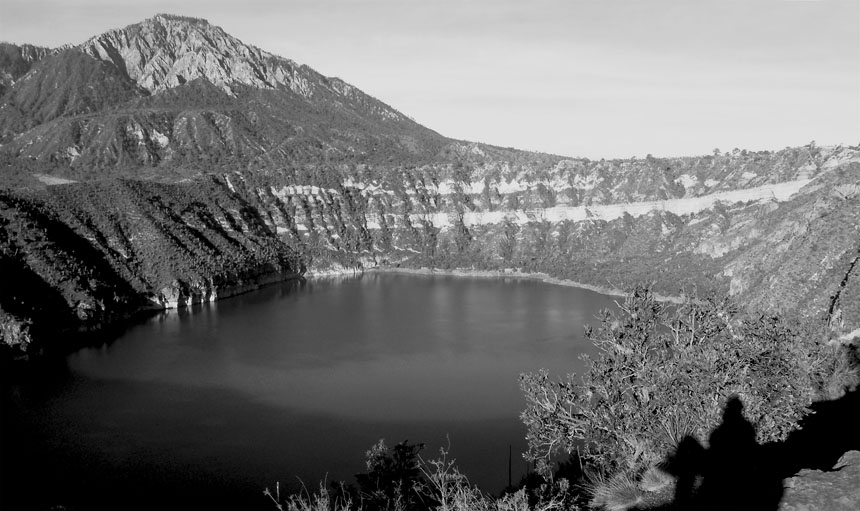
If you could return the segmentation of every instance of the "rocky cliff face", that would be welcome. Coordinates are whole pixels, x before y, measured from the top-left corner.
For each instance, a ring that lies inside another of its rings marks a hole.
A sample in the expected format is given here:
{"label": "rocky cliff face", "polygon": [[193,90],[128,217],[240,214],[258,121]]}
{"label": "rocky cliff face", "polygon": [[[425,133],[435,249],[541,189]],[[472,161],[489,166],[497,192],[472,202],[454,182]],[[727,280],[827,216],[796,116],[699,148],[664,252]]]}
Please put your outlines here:
{"label": "rocky cliff face", "polygon": [[[552,168],[533,173],[507,165],[427,166],[412,169],[367,167],[330,169],[303,183],[301,175],[280,176],[263,186],[251,175],[237,174],[233,186],[257,197],[263,216],[283,237],[315,258],[311,266],[332,262],[359,265],[361,257],[372,256],[379,262],[419,267],[517,268],[605,287],[624,287],[641,281],[654,282],[658,290],[667,294],[722,292],[733,295],[739,302],[766,311],[786,311],[828,320],[836,336],[849,335],[860,326],[860,312],[853,297],[860,283],[856,261],[860,204],[855,184],[860,177],[860,152],[855,148],[824,148],[804,147],[766,155],[739,155],[735,158],[612,162],[561,161]],[[711,168],[710,178],[700,167]]]}
{"label": "rocky cliff face", "polygon": [[143,95],[144,91],[140,90],[125,78],[116,67],[101,62],[75,50],[68,50],[44,57],[15,83],[0,105],[0,141],[57,118],[98,112]]}
{"label": "rocky cliff face", "polygon": [[340,80],[327,78],[309,68],[244,43],[203,19],[161,14],[137,24],[97,35],[76,48],[94,57],[112,63],[138,85],[154,94],[202,78],[231,94],[235,85],[243,85],[259,89],[272,89],[285,88],[306,98],[333,94],[365,104],[370,113],[384,119],[405,120],[405,116]]}

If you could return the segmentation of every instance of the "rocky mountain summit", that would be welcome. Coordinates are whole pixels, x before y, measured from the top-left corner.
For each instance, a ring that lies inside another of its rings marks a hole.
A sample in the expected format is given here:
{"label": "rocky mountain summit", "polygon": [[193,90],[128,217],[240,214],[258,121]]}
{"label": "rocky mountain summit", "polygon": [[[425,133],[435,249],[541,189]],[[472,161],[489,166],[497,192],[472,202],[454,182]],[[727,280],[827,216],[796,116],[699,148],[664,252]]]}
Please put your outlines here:
{"label": "rocky mountain summit", "polygon": [[[0,67],[9,89],[0,99],[0,151],[9,157],[31,159],[47,173],[89,179],[97,176],[84,176],[93,169],[120,169],[123,174],[175,177],[166,167],[198,167],[201,160],[227,168],[271,166],[329,158],[433,158],[448,141],[387,105],[339,79],[326,77],[310,68],[245,44],[205,20],[160,14],[142,22],[96,36],[81,44],[52,50],[6,45]],[[149,171],[159,167],[166,172]]]}
{"label": "rocky mountain summit", "polygon": [[113,64],[139,86],[154,94],[203,78],[230,94],[234,94],[233,86],[240,85],[261,89],[287,89],[306,98],[322,95],[335,94],[354,101],[368,104],[372,113],[384,119],[406,120],[404,115],[368,96],[337,78],[326,78],[310,68],[244,43],[203,19],[164,14],[160,14],[142,22],[96,36],[74,48],[84,53]]}

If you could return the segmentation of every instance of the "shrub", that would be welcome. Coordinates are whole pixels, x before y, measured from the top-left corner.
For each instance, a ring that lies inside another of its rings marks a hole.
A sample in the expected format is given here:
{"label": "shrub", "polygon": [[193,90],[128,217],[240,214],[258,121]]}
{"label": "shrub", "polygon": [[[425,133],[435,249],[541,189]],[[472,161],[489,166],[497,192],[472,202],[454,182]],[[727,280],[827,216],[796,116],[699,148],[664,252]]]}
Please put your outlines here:
{"label": "shrub", "polygon": [[524,488],[495,499],[469,483],[465,475],[460,472],[446,449],[440,449],[440,457],[427,461],[418,455],[424,444],[410,444],[403,442],[390,449],[381,440],[366,453],[367,472],[356,476],[360,489],[341,485],[339,494],[328,489],[322,483],[318,492],[313,495],[306,491],[302,494],[286,496],[282,501],[279,484],[272,493],[268,488],[263,492],[279,511],[415,511],[425,510],[446,511],[546,511],[566,509],[573,511],[580,508],[570,500],[569,487],[563,478],[553,484],[544,484],[535,492]]}
{"label": "shrub", "polygon": [[735,394],[745,403],[746,417],[756,428],[758,442],[782,440],[796,427],[827,378],[832,353],[814,339],[820,334],[814,327],[771,316],[742,313],[727,300],[688,300],[679,305],[666,306],[655,300],[649,288],[637,286],[626,298],[617,312],[604,311],[600,328],[586,331],[599,353],[593,360],[585,357],[587,369],[580,379],[573,374],[562,380],[553,381],[545,371],[521,375],[521,385],[528,404],[521,416],[528,429],[529,456],[547,470],[550,458],[558,452],[579,450],[583,459],[610,472],[622,470],[635,473],[654,465],[688,433],[703,439],[719,423],[724,403]]}
{"label": "shrub", "polygon": [[398,444],[391,450],[387,447],[383,439],[366,452],[367,472],[356,476],[359,487],[359,501],[363,509],[372,510],[404,509],[415,510],[430,509],[430,500],[423,497],[427,494],[426,483],[422,475],[422,468],[419,461],[419,453],[423,448],[424,444],[410,444],[405,441]]}

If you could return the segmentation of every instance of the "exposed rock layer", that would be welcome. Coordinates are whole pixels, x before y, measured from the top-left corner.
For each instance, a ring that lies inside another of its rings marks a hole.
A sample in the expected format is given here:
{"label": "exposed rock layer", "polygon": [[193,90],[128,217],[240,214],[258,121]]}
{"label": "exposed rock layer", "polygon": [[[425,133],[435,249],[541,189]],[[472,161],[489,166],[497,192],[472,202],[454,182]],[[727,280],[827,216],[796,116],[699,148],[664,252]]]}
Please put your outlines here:
{"label": "exposed rock layer", "polygon": [[[825,162],[839,156],[841,162],[795,184],[798,193],[776,200],[751,193],[749,202],[723,203],[701,195],[698,207],[679,215],[671,212],[677,199],[613,204],[612,217],[551,218],[552,208],[573,207],[572,196],[595,197],[626,193],[616,180],[625,172],[610,172],[588,188],[552,188],[526,180],[521,173],[493,175],[491,166],[472,168],[470,177],[448,164],[418,168],[323,166],[271,173],[249,172],[207,176],[182,184],[113,181],[54,186],[41,191],[0,191],[0,254],[5,274],[15,275],[15,283],[2,292],[0,308],[32,323],[72,324],[102,320],[144,307],[171,307],[207,300],[299,272],[398,264],[410,267],[470,267],[493,270],[516,268],[604,287],[651,280],[663,294],[730,292],[742,303],[762,310],[800,313],[828,319],[837,337],[860,327],[856,256],[860,207],[860,194],[845,194],[845,185],[860,177],[860,163],[842,157],[852,149],[821,150]],[[593,178],[558,168],[547,172],[574,182]],[[547,189],[554,194],[553,202],[546,202]]]}

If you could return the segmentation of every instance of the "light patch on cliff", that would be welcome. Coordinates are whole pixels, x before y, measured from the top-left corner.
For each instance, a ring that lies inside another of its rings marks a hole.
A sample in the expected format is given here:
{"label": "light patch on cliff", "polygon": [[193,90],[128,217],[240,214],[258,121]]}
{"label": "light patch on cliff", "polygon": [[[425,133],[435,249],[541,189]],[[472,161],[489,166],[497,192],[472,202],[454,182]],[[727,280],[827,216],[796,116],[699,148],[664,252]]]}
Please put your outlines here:
{"label": "light patch on cliff", "polygon": [[[587,206],[562,206],[514,211],[510,210],[487,212],[464,212],[463,221],[466,226],[502,223],[506,219],[510,219],[521,225],[531,221],[542,220],[557,222],[566,220],[579,221],[590,219],[610,221],[621,217],[626,214],[636,217],[655,211],[669,212],[679,216],[697,213],[714,207],[717,202],[729,203],[771,201],[785,201],[810,182],[810,179],[799,180],[739,190],[721,192],[699,197]],[[450,215],[446,213],[436,213],[428,215],[416,214],[410,216],[414,220],[430,220],[435,227],[444,228],[451,226]]]}

